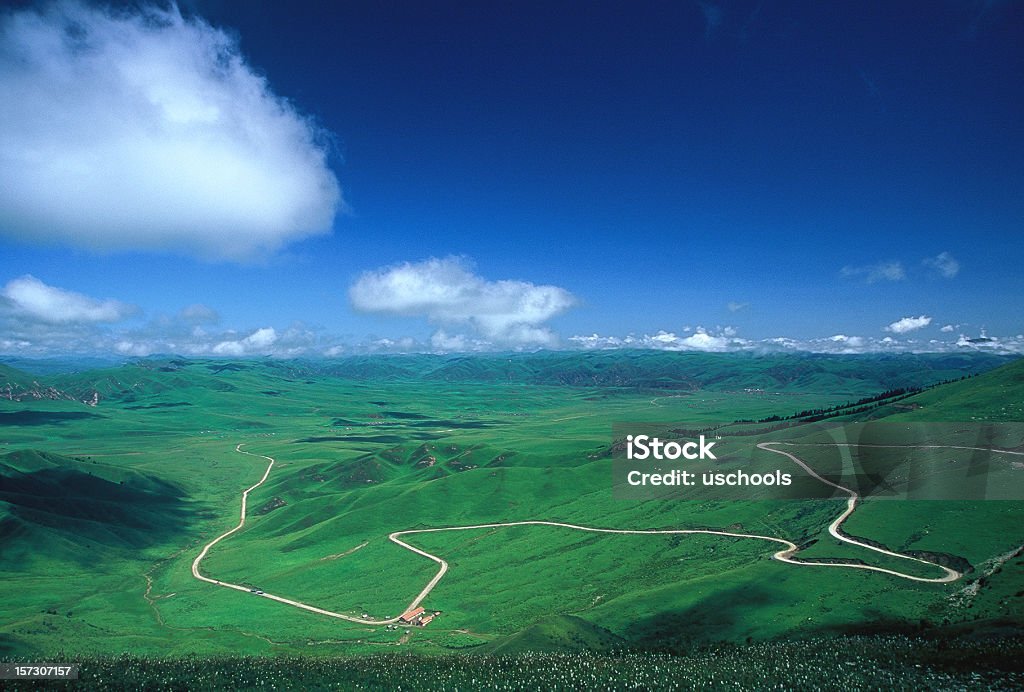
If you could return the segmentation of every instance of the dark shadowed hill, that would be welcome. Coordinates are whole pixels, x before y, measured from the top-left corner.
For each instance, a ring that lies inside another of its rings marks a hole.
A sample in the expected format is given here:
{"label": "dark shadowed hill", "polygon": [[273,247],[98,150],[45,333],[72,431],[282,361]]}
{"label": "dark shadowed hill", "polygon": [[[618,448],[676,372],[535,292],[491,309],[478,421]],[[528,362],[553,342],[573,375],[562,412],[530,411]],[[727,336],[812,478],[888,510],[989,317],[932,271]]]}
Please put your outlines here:
{"label": "dark shadowed hill", "polygon": [[139,472],[32,450],[22,450],[0,456],[0,553],[6,569],[27,569],[32,561],[39,559],[63,559],[91,565],[107,550],[137,550],[179,534],[187,522],[186,502],[180,490],[165,482]]}

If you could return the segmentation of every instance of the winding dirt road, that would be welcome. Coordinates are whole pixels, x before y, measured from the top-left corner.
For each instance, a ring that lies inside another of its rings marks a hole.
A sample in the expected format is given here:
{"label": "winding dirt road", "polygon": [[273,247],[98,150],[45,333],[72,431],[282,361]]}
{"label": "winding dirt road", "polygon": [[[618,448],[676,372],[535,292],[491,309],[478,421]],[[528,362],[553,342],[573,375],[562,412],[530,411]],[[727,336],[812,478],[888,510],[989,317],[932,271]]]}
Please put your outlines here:
{"label": "winding dirt road", "polygon": [[[779,537],[705,529],[617,529],[590,527],[561,522],[530,520],[423,529],[414,529],[392,532],[388,537],[390,542],[439,564],[439,570],[407,607],[406,611],[418,607],[447,573],[449,565],[444,559],[403,541],[402,537],[417,534],[524,526],[549,526],[589,532],[626,535],[669,535],[702,534],[767,541],[785,546],[771,556],[776,560],[804,567],[826,567],[856,569],[878,572],[917,582],[934,583],[950,583],[964,576],[960,572],[931,561],[885,549],[843,534],[840,530],[841,525],[855,510],[859,497],[855,491],[827,480],[796,456],[775,446],[797,446],[787,442],[764,442],[757,445],[759,449],[785,456],[819,481],[848,494],[846,509],[829,525],[828,532],[837,540],[896,558],[908,560],[938,568],[945,573],[940,577],[921,577],[885,568],[855,563],[837,562],[813,562],[800,560],[793,557],[800,549],[795,543]],[[214,579],[202,574],[200,568],[202,561],[216,544],[242,529],[245,525],[248,494],[266,481],[275,462],[272,457],[245,452],[238,443],[236,452],[268,460],[268,465],[260,481],[243,491],[239,523],[233,528],[218,536],[205,545],[192,564],[192,574],[196,579],[215,585],[249,593],[251,589],[244,586]],[[397,623],[398,617],[383,619],[357,617],[324,609],[269,593],[259,593],[260,597],[326,616],[358,623],[378,625]],[[1006,450],[986,450],[981,451],[1004,452],[1011,454],[1022,454]],[[939,446],[930,445],[924,447],[935,448]],[[959,449],[982,449],[955,447]]]}
{"label": "winding dirt road", "polygon": [[[201,563],[213,546],[235,533],[244,527],[246,520],[247,499],[250,492],[262,485],[266,481],[275,462],[272,457],[247,452],[241,449],[242,444],[238,444],[235,451],[245,454],[266,459],[269,463],[260,481],[247,489],[242,494],[240,520],[238,525],[215,538],[204,546],[202,550],[192,563],[191,571],[195,578],[205,582],[247,593],[251,592],[250,588],[232,583],[213,579],[202,574],[200,570]],[[308,611],[328,616],[361,623],[380,624],[395,622],[397,618],[384,621],[367,620],[323,609],[290,599],[262,592],[261,597],[290,605]]]}

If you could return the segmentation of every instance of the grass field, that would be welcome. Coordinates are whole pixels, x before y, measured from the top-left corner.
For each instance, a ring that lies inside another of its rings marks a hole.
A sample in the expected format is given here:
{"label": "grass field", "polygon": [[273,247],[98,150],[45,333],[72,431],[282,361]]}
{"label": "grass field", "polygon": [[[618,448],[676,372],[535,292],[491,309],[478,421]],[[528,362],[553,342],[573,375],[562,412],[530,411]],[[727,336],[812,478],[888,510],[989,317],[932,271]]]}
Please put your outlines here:
{"label": "grass field", "polygon": [[[882,441],[932,422],[1007,424],[1023,420],[1024,367],[1017,361],[970,379],[959,378],[1003,364],[1000,359],[771,357],[656,354],[545,354],[502,358],[366,358],[330,363],[152,360],[104,370],[38,374],[7,368],[0,372],[0,481],[0,656],[247,655],[507,654],[530,650],[689,650],[714,643],[799,641],[878,629],[899,632],[1021,622],[1024,612],[1024,503],[1018,500],[865,500],[844,529],[898,551],[926,551],[968,563],[972,571],[952,584],[917,583],[863,570],[795,566],[770,559],[776,549],[762,541],[718,536],[600,535],[551,527],[527,526],[412,535],[409,543],[449,561],[449,570],[423,604],[442,613],[428,627],[389,627],[341,621],[195,580],[189,567],[203,545],[237,524],[240,493],[262,477],[267,461],[235,452],[236,447],[277,460],[267,482],[251,493],[246,527],[216,546],[202,564],[204,574],[352,616],[396,617],[437,571],[437,564],[387,541],[398,530],[539,519],[600,527],[642,529],[705,528],[777,536],[805,546],[800,558],[855,560],[930,577],[938,569],[839,543],[826,530],[844,506],[844,499],[623,500],[612,497],[611,451],[614,430],[633,424],[666,425],[752,421],[845,404],[889,389],[956,380],[865,413],[832,419],[850,439]],[[935,488],[960,491],[943,458],[918,456],[908,463],[929,469]],[[792,447],[817,468],[858,461],[809,447]],[[772,439],[814,443],[823,429],[809,425],[769,434]],[[1023,471],[1007,459],[991,470],[999,488],[1011,488]],[[941,427],[928,432],[931,441],[955,445],[977,433]],[[909,461],[899,450],[870,457],[880,467]],[[777,455],[754,450],[754,463],[783,464]],[[1012,446],[1017,428],[1010,427],[997,442]]]}

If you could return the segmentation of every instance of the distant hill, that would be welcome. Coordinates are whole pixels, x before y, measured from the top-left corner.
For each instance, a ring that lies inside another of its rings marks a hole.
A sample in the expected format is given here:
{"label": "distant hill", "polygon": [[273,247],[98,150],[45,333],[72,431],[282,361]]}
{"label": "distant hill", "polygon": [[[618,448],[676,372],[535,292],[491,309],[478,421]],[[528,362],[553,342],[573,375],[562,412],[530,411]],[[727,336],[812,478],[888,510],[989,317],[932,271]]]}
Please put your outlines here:
{"label": "distant hill", "polygon": [[918,387],[986,371],[1009,362],[1010,358],[985,354],[898,354],[872,355],[680,353],[626,350],[594,352],[542,352],[530,354],[432,355],[393,355],[357,356],[327,360],[193,360],[181,358],[150,358],[114,367],[37,376],[0,364],[0,397],[12,400],[67,399],[93,404],[107,400],[130,402],[151,395],[193,389],[226,392],[238,390],[274,391],[275,385],[331,378],[364,382],[460,382],[589,387],[617,387],[655,391],[734,391],[746,389],[785,392],[871,393],[899,387]]}
{"label": "distant hill", "polygon": [[6,355],[0,357],[0,366],[7,366],[37,376],[46,376],[56,374],[77,372],[112,367],[124,362],[124,357],[120,358],[89,356],[64,356],[41,358],[26,358],[15,356]]}
{"label": "distant hill", "polygon": [[437,361],[422,377],[433,380],[486,382],[501,381],[534,384],[682,390],[712,389],[717,390],[761,389],[772,391],[834,391],[848,381],[863,382],[871,388],[882,386],[919,386],[993,368],[1006,362],[1007,358],[953,354],[911,354],[842,356],[806,353],[761,355],[748,353],[718,354],[645,351],[605,351],[601,352],[558,352],[505,356],[456,356]]}

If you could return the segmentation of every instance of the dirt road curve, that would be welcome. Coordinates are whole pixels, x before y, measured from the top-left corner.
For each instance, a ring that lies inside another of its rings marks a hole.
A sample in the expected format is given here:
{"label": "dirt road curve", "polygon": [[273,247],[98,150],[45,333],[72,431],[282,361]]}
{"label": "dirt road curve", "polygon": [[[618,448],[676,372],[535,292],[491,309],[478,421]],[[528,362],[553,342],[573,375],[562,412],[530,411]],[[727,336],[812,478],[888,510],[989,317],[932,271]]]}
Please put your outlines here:
{"label": "dirt road curve", "polygon": [[[246,521],[246,513],[248,494],[266,481],[275,462],[273,458],[244,451],[239,443],[236,447],[236,451],[248,455],[266,459],[269,463],[260,481],[247,489],[242,493],[240,521],[235,527],[218,536],[207,544],[193,562],[191,568],[193,576],[199,580],[219,586],[249,593],[251,589],[241,585],[213,579],[202,574],[200,570],[201,563],[213,546],[243,528]],[[363,619],[331,611],[268,593],[264,593],[259,596],[312,612],[328,616],[356,622],[379,624],[397,621],[393,619],[385,621]]]}
{"label": "dirt road curve", "polygon": [[[753,534],[703,529],[617,529],[590,527],[560,522],[532,520],[397,531],[388,535],[389,540],[405,549],[422,556],[438,564],[439,570],[405,609],[413,609],[423,602],[448,571],[448,563],[443,559],[403,541],[402,537],[416,534],[523,526],[549,526],[589,532],[628,535],[667,535],[704,534],[766,541],[783,545],[782,549],[772,555],[775,560],[804,567],[824,567],[856,569],[878,572],[917,582],[946,583],[959,579],[963,574],[950,568],[930,561],[888,550],[861,541],[840,532],[841,525],[855,510],[859,497],[856,492],[825,479],[792,453],[775,448],[775,446],[794,446],[782,441],[757,444],[760,449],[785,456],[819,481],[849,495],[846,508],[829,526],[829,533],[838,540],[893,557],[912,561],[938,568],[945,573],[940,577],[921,577],[885,568],[853,563],[833,562],[827,563],[802,561],[794,557],[799,549],[797,545],[783,538]],[[274,464],[274,458],[244,451],[239,443],[235,451],[268,460],[268,465],[261,479],[242,493],[240,520],[236,526],[208,542],[192,563],[192,574],[197,579],[211,584],[249,593],[251,588],[214,579],[202,574],[200,570],[201,563],[214,545],[242,529],[245,525],[248,494],[266,481]],[[397,623],[398,617],[383,619],[357,617],[320,608],[269,593],[263,593],[258,596],[326,616],[359,623],[379,625]]]}

